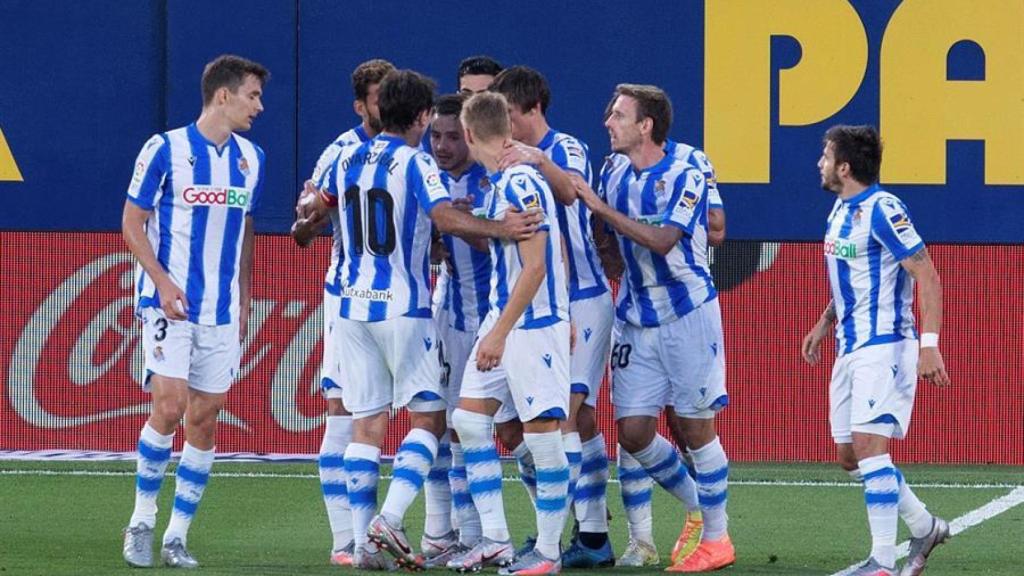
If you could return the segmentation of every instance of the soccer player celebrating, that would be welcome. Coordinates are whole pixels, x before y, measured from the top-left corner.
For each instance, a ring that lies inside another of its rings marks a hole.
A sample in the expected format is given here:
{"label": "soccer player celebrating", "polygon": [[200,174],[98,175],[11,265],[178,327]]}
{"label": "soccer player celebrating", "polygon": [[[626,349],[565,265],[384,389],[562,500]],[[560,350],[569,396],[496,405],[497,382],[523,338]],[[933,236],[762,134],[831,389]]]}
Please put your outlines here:
{"label": "soccer player celebrating", "polygon": [[[458,404],[464,370],[480,323],[488,309],[492,265],[486,241],[470,242],[446,233],[442,238],[447,256],[447,270],[450,280],[434,290],[442,290],[443,312],[436,315],[446,379],[447,422],[450,438],[449,459],[442,458],[444,443],[425,486],[426,526],[420,546],[429,566],[443,566],[455,555],[470,550],[481,537],[480,519],[469,493],[465,462],[460,442],[452,426],[452,414]],[[441,180],[456,205],[478,216],[483,214],[485,196],[489,183],[486,170],[470,156],[459,117],[465,96],[453,94],[441,97],[436,104],[430,130],[433,155],[441,171]],[[453,532],[451,512],[453,501],[459,536]]]}
{"label": "soccer player celebrating", "polygon": [[[608,476],[608,464],[604,436],[597,431],[595,413],[600,384],[603,379],[610,349],[610,336],[614,319],[610,291],[595,245],[589,210],[576,199],[574,180],[589,185],[592,177],[588,148],[578,139],[550,128],[545,118],[551,95],[546,79],[538,71],[522,66],[516,66],[501,72],[490,88],[509,99],[513,141],[501,159],[503,168],[519,161],[535,165],[549,181],[557,198],[556,212],[568,256],[570,315],[577,332],[576,345],[571,358],[570,378],[572,395],[570,416],[563,427],[565,447],[570,463],[570,498],[574,499],[576,515],[579,521],[579,533],[562,560],[566,567],[588,568],[614,565],[614,555],[608,538],[607,511],[605,495]],[[532,477],[527,456],[519,458],[527,483]]]}
{"label": "soccer player celebrating", "polygon": [[[929,513],[904,480],[900,470],[893,465],[888,449],[890,438],[903,438],[909,427],[918,375],[941,388],[950,384],[937,343],[942,321],[941,281],[903,202],[880,187],[878,180],[883,146],[874,126],[839,126],[831,127],[824,136],[824,149],[818,164],[823,189],[838,195],[827,221],[824,249],[832,299],[814,327],[802,340],[802,356],[812,366],[820,361],[820,343],[834,329],[839,355],[833,367],[830,389],[830,424],[841,466],[863,484],[872,544],[870,558],[852,573],[857,576],[895,575],[897,518],[902,517],[912,536],[908,558],[900,574],[907,576],[921,574],[931,551],[949,537],[949,524]],[[915,282],[919,284],[922,333],[918,341],[912,307]]]}
{"label": "soccer player celebrating", "polygon": [[[577,181],[577,192],[589,208],[619,234],[620,249],[625,261],[625,275],[617,305],[617,317],[624,322],[612,356],[614,401],[620,445],[664,488],[682,502],[690,513],[698,502],[703,519],[703,537],[694,551],[668,570],[690,572],[710,571],[734,563],[735,553],[727,532],[726,514],[728,461],[714,429],[714,415],[727,405],[724,348],[720,311],[716,291],[707,265],[707,184],[701,171],[665,152],[664,145],[673,114],[668,96],[658,87],[623,84],[616,87],[616,96],[606,122],[613,151],[601,173],[601,196]],[[673,405],[695,467],[699,501],[695,503],[693,483],[673,446],[656,432],[657,415],[666,404]],[[622,478],[624,492],[630,478]]]}
{"label": "soccer player celebrating", "polygon": [[[363,144],[342,148],[324,179],[328,186],[301,206],[300,217],[316,219],[328,210],[340,209],[344,253],[335,354],[343,383],[343,403],[353,415],[353,440],[343,454],[355,541],[354,565],[361,568],[386,569],[393,567],[382,551],[394,556],[400,566],[422,570],[425,560],[413,552],[402,527],[403,516],[425,480],[437,454],[439,438],[445,431],[445,402],[441,395],[436,328],[431,317],[429,279],[430,219],[443,232],[490,237],[524,238],[533,234],[543,216],[522,211],[499,223],[480,220],[453,207],[432,158],[416,149],[430,120],[434,83],[413,70],[390,72],[379,85],[379,105],[382,133]],[[380,514],[375,516],[379,475],[380,447],[386,435],[390,408],[408,407],[412,427],[396,453],[392,479]]]}
{"label": "soccer player celebrating", "polygon": [[161,558],[169,567],[194,568],[199,564],[186,549],[187,533],[206,486],[214,458],[217,414],[238,371],[250,308],[253,253],[253,215],[259,206],[264,174],[264,152],[258,147],[235,133],[250,130],[253,121],[263,110],[261,95],[270,73],[261,65],[236,56],[224,55],[207,64],[202,77],[203,109],[196,123],[151,137],[140,152],[123,211],[122,234],[137,263],[136,315],[142,320],[145,361],[144,389],[152,393],[152,410],[139,438],[135,507],[124,536],[123,558],[132,566],[147,567],[153,564],[152,538],[157,512],[156,501],[170,456],[175,431],[184,416],[186,439],[177,470],[173,512],[162,541]]}
{"label": "soccer player celebrating", "polygon": [[[452,559],[447,566],[462,571],[477,570],[486,565],[513,563],[502,570],[502,574],[555,574],[561,570],[560,541],[566,513],[569,472],[559,424],[568,416],[570,331],[568,320],[568,297],[558,220],[551,215],[555,201],[542,175],[530,165],[518,165],[503,171],[499,169],[501,157],[512,138],[507,101],[500,94],[478,93],[464,104],[461,118],[471,155],[487,168],[489,188],[485,205],[487,220],[507,219],[510,210],[542,209],[545,219],[535,236],[515,242],[492,240],[490,250],[494,268],[489,311],[482,323],[464,376],[459,407],[452,418],[464,451],[471,496],[481,517],[483,537],[473,549]],[[515,558],[502,503],[501,470],[491,428],[499,407],[513,404],[524,426],[524,438],[536,468],[536,518],[538,534],[534,548]]]}
{"label": "soccer player celebrating", "polygon": [[488,90],[495,78],[503,69],[500,63],[485,54],[466,58],[459,64],[457,76],[459,89],[461,93],[470,95]]}
{"label": "soccer player celebrating", "polygon": [[[342,400],[341,383],[334,358],[334,324],[339,315],[342,233],[337,211],[330,211],[329,220],[333,227],[333,241],[330,261],[324,285],[323,308],[324,337],[321,377],[321,390],[327,401],[326,427],[320,449],[318,463],[323,497],[333,538],[330,561],[334,565],[351,566],[354,547],[351,512],[348,500],[343,456],[352,437],[352,418]],[[378,107],[379,84],[385,75],[394,69],[392,63],[374,58],[361,64],[352,73],[351,81],[355,96],[353,107],[362,120],[360,124],[340,134],[321,154],[314,168],[311,179],[318,184],[342,147],[363,143],[376,136],[381,128]],[[328,218],[313,220],[299,218],[292,227],[292,236],[300,246],[307,247],[328,222]],[[304,192],[299,202],[309,201]]]}

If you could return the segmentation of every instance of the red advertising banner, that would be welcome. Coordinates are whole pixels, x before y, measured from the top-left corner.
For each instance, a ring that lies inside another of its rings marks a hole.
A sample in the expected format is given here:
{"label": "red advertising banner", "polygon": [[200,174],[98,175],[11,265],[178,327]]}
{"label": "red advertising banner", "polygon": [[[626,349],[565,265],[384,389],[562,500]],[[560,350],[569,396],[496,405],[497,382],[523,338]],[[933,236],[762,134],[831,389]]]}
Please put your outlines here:
{"label": "red advertising banner", "polygon": [[[0,343],[0,450],[39,450],[46,449],[132,451],[148,412],[149,397],[138,386],[142,373],[141,330],[132,313],[132,260],[118,234],[5,233],[0,233],[0,300],[4,307]],[[834,455],[828,428],[827,391],[832,354],[818,367],[808,367],[799,356],[800,340],[828,301],[820,244],[731,243],[714,254],[713,272],[722,292],[730,405],[720,418],[720,434],[733,461],[829,461]],[[897,460],[915,462],[1024,464],[1024,299],[1020,287],[1024,246],[932,246],[930,250],[943,279],[945,315],[941,346],[954,387],[941,390],[920,382],[909,438],[895,447]],[[250,338],[244,345],[240,377],[230,392],[218,434],[219,451],[316,454],[322,433],[324,402],[319,393],[317,379],[321,354],[321,289],[330,244],[326,238],[301,251],[286,237],[258,237]],[[607,387],[599,405],[600,427],[614,450],[615,434]],[[393,452],[409,423],[401,413],[393,424],[385,452]]]}

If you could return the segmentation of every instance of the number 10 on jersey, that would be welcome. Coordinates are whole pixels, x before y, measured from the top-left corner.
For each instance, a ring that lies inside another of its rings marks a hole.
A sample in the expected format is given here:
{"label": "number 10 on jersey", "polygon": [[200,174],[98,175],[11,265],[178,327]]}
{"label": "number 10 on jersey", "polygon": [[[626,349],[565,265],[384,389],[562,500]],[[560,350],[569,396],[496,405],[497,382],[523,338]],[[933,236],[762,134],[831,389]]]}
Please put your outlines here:
{"label": "number 10 on jersey", "polygon": [[393,216],[394,212],[394,200],[388,191],[380,188],[372,188],[363,193],[357,184],[346,189],[344,193],[344,206],[346,223],[349,229],[353,248],[357,254],[362,255],[365,250],[376,256],[389,256],[396,248],[396,229]]}

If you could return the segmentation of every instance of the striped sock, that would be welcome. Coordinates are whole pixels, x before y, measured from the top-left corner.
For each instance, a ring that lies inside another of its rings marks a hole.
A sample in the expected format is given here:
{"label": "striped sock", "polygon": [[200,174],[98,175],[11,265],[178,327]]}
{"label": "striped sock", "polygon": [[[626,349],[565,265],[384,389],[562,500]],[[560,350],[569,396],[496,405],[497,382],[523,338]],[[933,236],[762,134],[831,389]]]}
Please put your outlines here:
{"label": "striped sock", "polygon": [[215,454],[215,448],[208,450],[200,450],[185,442],[176,473],[175,496],[171,518],[163,538],[164,545],[179,537],[183,544],[187,544],[187,535],[189,528],[207,485]]}
{"label": "striped sock", "polygon": [[683,503],[688,511],[694,511],[699,509],[696,486],[693,479],[689,475],[683,462],[675,448],[661,435],[656,434],[650,445],[632,455],[643,466],[646,471],[657,483]]}
{"label": "striped sock", "polygon": [[896,554],[895,548],[898,524],[898,508],[900,492],[898,477],[888,453],[859,460],[858,465],[864,481],[865,501],[872,540],[871,556],[882,565],[890,568],[895,566]]}
{"label": "striped sock", "polygon": [[171,454],[174,433],[163,435],[158,432],[147,423],[141,431],[138,446],[135,504],[133,513],[129,522],[129,526],[134,527],[142,523],[151,528],[155,527],[157,511],[157,498]]}
{"label": "striped sock", "polygon": [[357,548],[365,547],[368,541],[366,530],[369,523],[376,511],[377,503],[377,490],[379,479],[379,468],[380,452],[379,448],[366,444],[351,442],[345,452],[344,460],[347,479],[347,487],[353,525],[353,538]]}
{"label": "striped sock", "polygon": [[332,551],[341,550],[353,540],[352,519],[347,490],[347,478],[344,465],[344,453],[352,438],[352,416],[327,416],[326,427],[319,454],[318,466],[323,497],[333,538]]}
{"label": "striped sock", "polygon": [[449,478],[456,519],[459,530],[460,542],[468,546],[474,545],[481,538],[481,521],[476,509],[469,491],[467,472],[461,444],[452,442],[451,446],[452,456],[452,466],[449,472]]}
{"label": "striped sock", "polygon": [[536,499],[536,471],[533,456],[530,452],[526,443],[522,441],[511,453],[516,459],[521,481],[529,496],[533,503]]}
{"label": "striped sock", "polygon": [[455,409],[452,420],[461,442],[470,494],[480,518],[482,535],[497,541],[505,541],[510,538],[503,506],[502,489],[502,471],[493,436],[493,417],[460,409]]}
{"label": "striped sock", "polygon": [[729,466],[727,458],[718,436],[714,440],[697,450],[690,450],[696,473],[696,482],[700,506],[704,523],[703,540],[717,540],[727,534],[728,523],[727,506]]}
{"label": "striped sock", "polygon": [[578,432],[570,432],[562,435],[562,440],[569,467],[568,496],[570,503],[574,501],[576,488],[580,476],[582,464],[582,443]]}
{"label": "striped sock", "polygon": [[605,441],[603,434],[599,434],[581,445],[583,459],[580,474],[575,493],[575,507],[576,515],[580,522],[580,532],[595,533],[608,533],[606,491],[609,474]]}
{"label": "striped sock", "polygon": [[537,539],[535,549],[547,558],[560,558],[560,542],[568,508],[567,501],[569,478],[569,463],[566,455],[562,436],[559,431],[545,433],[524,433],[524,442],[528,445],[536,463],[537,483],[536,515],[537,531]]}
{"label": "striped sock", "polygon": [[386,520],[394,526],[401,526],[406,511],[415,499],[423,485],[437,455],[439,444],[436,436],[424,429],[412,428],[403,440],[395,456],[393,464],[392,479],[381,511]]}
{"label": "striped sock", "polygon": [[619,445],[618,450],[619,460],[618,469],[622,501],[626,513],[629,535],[631,539],[648,543],[653,543],[652,512],[651,504],[653,492],[653,480],[636,459]]}
{"label": "striped sock", "polygon": [[452,452],[448,433],[442,439],[437,451],[437,455],[429,471],[424,489],[426,517],[424,531],[427,535],[440,537],[452,531],[452,494],[448,476],[452,462]]}

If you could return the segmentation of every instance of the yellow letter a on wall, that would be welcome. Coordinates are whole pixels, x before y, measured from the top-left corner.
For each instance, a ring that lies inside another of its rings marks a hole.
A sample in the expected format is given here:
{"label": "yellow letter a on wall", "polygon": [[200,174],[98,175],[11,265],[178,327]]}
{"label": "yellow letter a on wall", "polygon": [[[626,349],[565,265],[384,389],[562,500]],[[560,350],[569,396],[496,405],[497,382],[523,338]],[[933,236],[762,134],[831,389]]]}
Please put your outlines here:
{"label": "yellow letter a on wall", "polygon": [[0,181],[23,181],[23,178],[4,136],[2,130],[0,130]]}

